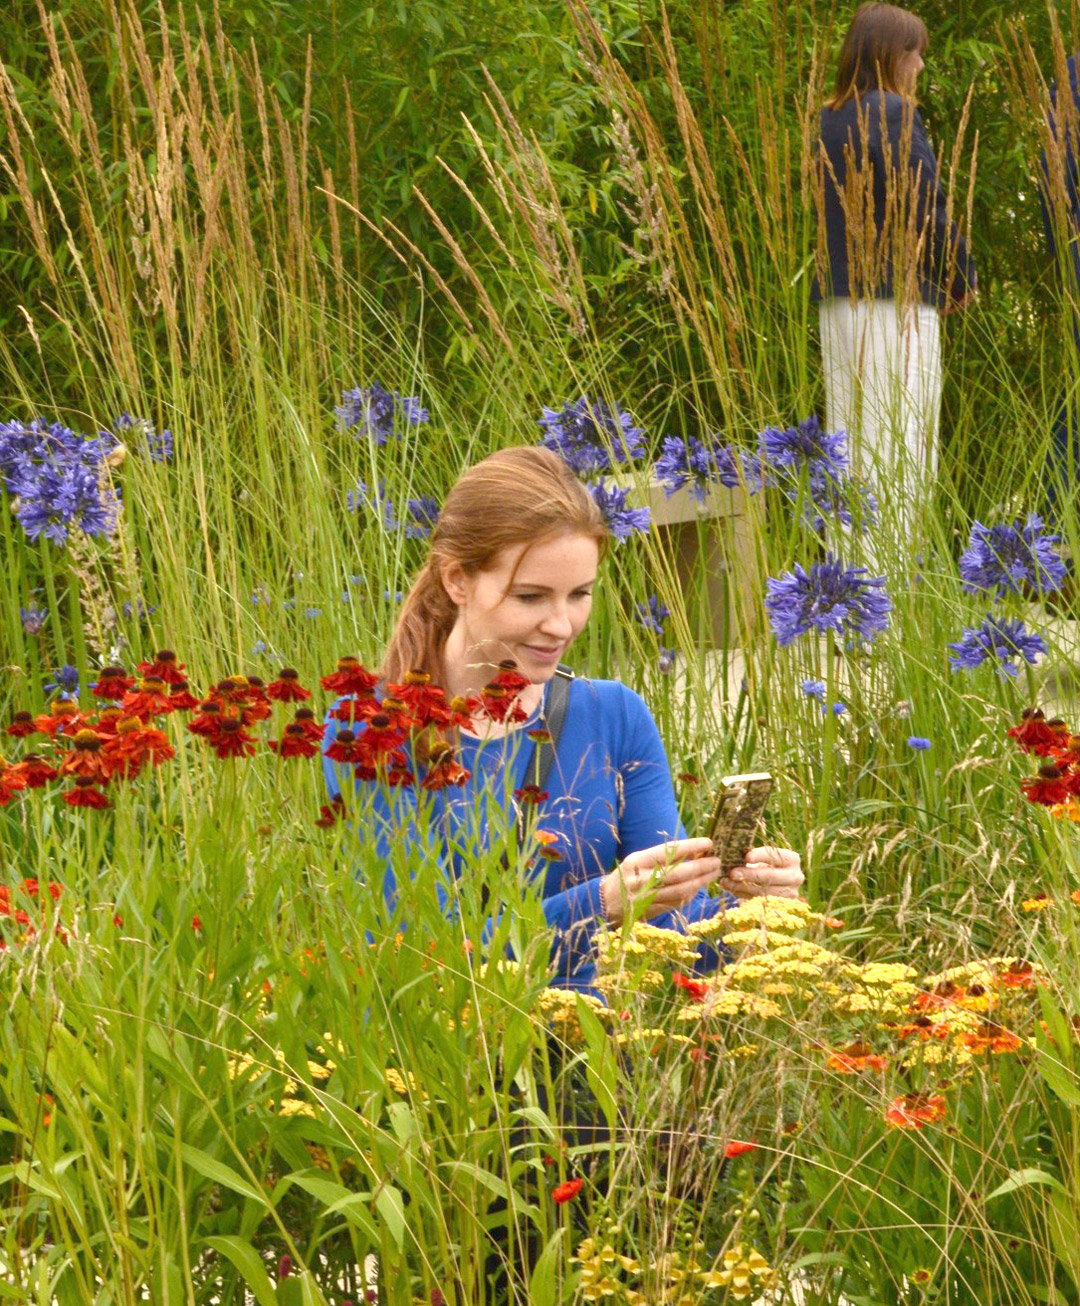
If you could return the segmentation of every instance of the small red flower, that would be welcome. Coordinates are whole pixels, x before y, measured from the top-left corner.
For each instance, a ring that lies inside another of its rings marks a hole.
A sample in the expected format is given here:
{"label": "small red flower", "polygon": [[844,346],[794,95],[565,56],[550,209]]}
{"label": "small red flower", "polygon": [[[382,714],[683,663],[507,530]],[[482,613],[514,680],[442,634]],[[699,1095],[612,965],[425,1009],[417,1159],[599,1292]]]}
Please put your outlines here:
{"label": "small red flower", "polygon": [[675,973],[672,977],[675,986],[684,990],[691,998],[699,1000],[704,998],[708,992],[708,986],[706,982],[692,979],[679,973]]}
{"label": "small red flower", "polygon": [[330,828],[344,815],[345,807],[343,799],[339,796],[334,798],[330,805],[320,805],[320,817],[315,819],[315,824],[321,828]]}
{"label": "small red flower", "polygon": [[321,678],[320,684],[326,690],[344,695],[354,694],[365,695],[371,694],[378,683],[378,676],[367,671],[356,657],[348,656],[339,659],[335,673]]}
{"label": "small red flower", "polygon": [[176,654],[171,650],[165,649],[156,653],[153,662],[142,662],[138,664],[137,671],[145,679],[159,680],[170,686],[186,684],[186,668],[177,661]]}
{"label": "small red flower", "polygon": [[325,749],[325,756],[332,761],[344,764],[358,763],[366,760],[366,753],[360,741],[353,731],[348,729],[344,729],[337,732],[334,741]]}
{"label": "small red flower", "polygon": [[196,914],[192,916],[191,926],[192,930],[197,934],[202,932],[203,926],[200,915]]}
{"label": "small red flower", "polygon": [[495,680],[484,687],[480,694],[480,703],[485,714],[494,722],[515,724],[527,720],[527,714],[521,706],[516,693],[511,693],[506,687]]}
{"label": "small red flower", "polygon": [[387,694],[402,703],[411,713],[417,729],[432,725],[442,728],[449,724],[451,715],[444,690],[431,684],[430,673],[419,671],[407,671],[403,684],[392,684],[387,686]]}
{"label": "small red flower", "polygon": [[266,689],[267,697],[273,700],[283,702],[300,702],[308,700],[312,697],[311,691],[306,690],[299,685],[299,673],[291,667],[281,668],[278,678],[270,683]]}
{"label": "small red flower", "polygon": [[47,734],[54,737],[58,734],[72,734],[89,723],[89,719],[80,712],[76,702],[69,699],[53,702],[47,712],[36,717],[33,722],[35,731]]}
{"label": "small red flower", "polygon": [[446,740],[438,740],[430,749],[428,759],[428,769],[420,785],[424,790],[434,791],[465,784],[470,777],[470,772],[457,762],[452,746]]}
{"label": "small red flower", "polygon": [[235,719],[222,720],[217,736],[208,741],[219,759],[238,758],[253,755],[256,749],[257,741],[247,733],[241,720]]}
{"label": "small red flower", "polygon": [[269,740],[269,747],[282,758],[301,757],[307,758],[318,755],[320,746],[310,740],[302,724],[294,722],[284,727],[281,740]]}
{"label": "small red flower", "polygon": [[1041,766],[1037,775],[1020,780],[1021,788],[1028,800],[1041,805],[1050,806],[1066,801],[1073,791],[1072,778],[1068,770],[1063,770],[1053,763],[1049,761]]}
{"label": "small red flower", "polygon": [[476,715],[483,710],[483,704],[478,696],[471,694],[464,697],[458,695],[451,699],[448,705],[450,716],[448,727],[454,729],[472,729]]}
{"label": "small red flower", "polygon": [[32,753],[24,756],[22,760],[13,767],[23,778],[28,789],[40,788],[58,777],[58,772],[40,754]]}
{"label": "small red flower", "polygon": [[566,1203],[577,1197],[584,1185],[584,1181],[578,1177],[564,1182],[556,1186],[552,1192],[552,1199],[557,1205]]}
{"label": "small red flower", "polygon": [[277,1276],[279,1280],[287,1279],[292,1273],[292,1258],[288,1253],[284,1253],[279,1259],[277,1270]]}
{"label": "small red flower", "polygon": [[1069,733],[1064,722],[1059,719],[1047,722],[1041,709],[1024,709],[1020,725],[1010,728],[1007,733],[1010,738],[1014,739],[1022,750],[1044,756],[1048,756],[1051,749],[1064,743]]}
{"label": "small red flower", "polygon": [[405,730],[395,724],[390,716],[379,711],[370,718],[365,729],[360,737],[363,749],[367,756],[365,760],[378,761],[401,748],[405,741]]}
{"label": "small red flower", "polygon": [[294,723],[302,726],[308,739],[317,744],[322,744],[326,727],[316,721],[313,712],[310,708],[300,708],[295,712]]}
{"label": "small red flower", "polygon": [[135,678],[128,675],[122,667],[110,665],[102,670],[96,684],[92,686],[91,693],[97,697],[108,700],[119,700],[135,686]]}
{"label": "small red flower", "polygon": [[726,1146],[724,1150],[724,1158],[730,1160],[757,1149],[758,1144],[753,1140],[747,1141],[731,1140]]}
{"label": "small red flower", "polygon": [[188,683],[185,679],[183,682],[172,686],[169,698],[171,711],[190,711],[199,706],[200,700],[189,692]]}
{"label": "small red flower", "polygon": [[72,749],[65,754],[59,768],[60,775],[82,777],[88,778],[99,784],[105,784],[111,774],[107,756],[103,756],[102,751],[104,740],[92,729],[81,729],[74,736]]}
{"label": "small red flower", "polygon": [[1008,1054],[1016,1051],[1023,1046],[1023,1040],[1012,1031],[994,1022],[984,1021],[973,1031],[960,1033],[957,1040],[975,1053],[988,1052],[998,1055]]}
{"label": "small red flower", "polygon": [[925,1124],[936,1123],[945,1116],[947,1109],[944,1097],[912,1092],[894,1099],[885,1112],[885,1120],[893,1128],[921,1130]]}
{"label": "small red flower", "polygon": [[1008,988],[1032,988],[1038,986],[1041,982],[1034,968],[1030,963],[1022,961],[1015,961],[997,975],[997,982],[1000,986]]}
{"label": "small red flower", "polygon": [[531,682],[517,670],[517,665],[511,658],[500,662],[498,671],[492,680],[491,685],[497,686],[507,691],[508,694],[516,696],[529,686]]}
{"label": "small red flower", "polygon": [[120,705],[124,713],[145,722],[155,716],[168,714],[173,708],[169,683],[162,678],[144,676],[137,689],[124,695]]}
{"label": "small red flower", "polygon": [[154,766],[160,765],[175,756],[175,748],[161,730],[143,724],[135,717],[127,717],[118,722],[116,734],[104,746],[103,751],[113,772],[125,778],[132,778],[139,773],[147,762]]}
{"label": "small red flower", "polygon": [[73,788],[60,794],[62,801],[74,807],[82,807],[98,809],[106,808],[111,805],[107,797],[95,786],[95,782],[92,778],[80,776],[75,779]]}
{"label": "small red flower", "polygon": [[225,718],[220,704],[213,700],[207,700],[198,705],[198,711],[191,721],[187,725],[188,730],[195,735],[210,739],[216,738],[220,730],[222,722]]}
{"label": "small red flower", "polygon": [[38,730],[31,713],[27,711],[18,711],[14,716],[12,720],[5,728],[6,733],[17,738],[30,736],[38,732]]}
{"label": "small red flower", "polygon": [[514,790],[514,798],[520,802],[535,805],[547,800],[549,796],[549,791],[542,789],[536,785],[531,783]]}
{"label": "small red flower", "polygon": [[27,787],[27,781],[24,774],[19,770],[17,765],[7,766],[0,758],[0,807],[8,805],[14,797],[15,793]]}

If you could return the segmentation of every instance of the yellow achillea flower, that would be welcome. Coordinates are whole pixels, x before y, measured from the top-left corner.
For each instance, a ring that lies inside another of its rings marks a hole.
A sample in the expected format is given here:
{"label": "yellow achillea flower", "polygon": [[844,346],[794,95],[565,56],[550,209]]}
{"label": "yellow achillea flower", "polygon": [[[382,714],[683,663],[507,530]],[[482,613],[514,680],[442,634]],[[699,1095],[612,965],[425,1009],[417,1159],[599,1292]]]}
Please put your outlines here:
{"label": "yellow achillea flower", "polygon": [[547,1020],[554,1032],[570,1042],[579,1042],[583,1037],[578,1014],[577,1002],[579,998],[602,1018],[610,1016],[609,1008],[595,996],[564,989],[548,987],[541,992],[537,1001],[539,1011]]}
{"label": "yellow achillea flower", "polygon": [[430,1100],[427,1092],[420,1088],[412,1072],[407,1070],[404,1076],[396,1068],[389,1067],[384,1072],[385,1082],[390,1089],[402,1097],[413,1095],[418,1095],[422,1101],[426,1102]]}
{"label": "yellow achillea flower", "polygon": [[693,1041],[688,1035],[672,1032],[663,1028],[648,1028],[615,1034],[615,1042],[620,1046],[646,1045],[644,1049],[652,1055],[656,1055],[670,1045],[683,1045]]}
{"label": "yellow achillea flower", "polygon": [[277,1113],[284,1117],[303,1116],[313,1118],[317,1118],[317,1111],[312,1103],[295,1097],[286,1097],[281,1100]]}

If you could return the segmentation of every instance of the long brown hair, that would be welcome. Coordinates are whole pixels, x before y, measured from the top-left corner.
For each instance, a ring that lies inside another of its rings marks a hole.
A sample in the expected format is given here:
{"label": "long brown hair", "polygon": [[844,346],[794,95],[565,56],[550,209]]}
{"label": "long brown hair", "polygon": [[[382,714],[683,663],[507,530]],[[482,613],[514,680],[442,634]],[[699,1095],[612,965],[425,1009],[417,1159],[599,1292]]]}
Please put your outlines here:
{"label": "long brown hair", "polygon": [[840,52],[835,90],[825,107],[837,110],[851,98],[876,90],[899,92],[898,67],[903,55],[913,52],[924,53],[929,41],[927,26],[916,14],[892,4],[870,0],[860,5],[849,28]]}
{"label": "long brown hair", "polygon": [[443,680],[442,652],[457,617],[457,607],[446,591],[441,575],[445,566],[457,562],[469,576],[491,568],[503,549],[540,543],[566,533],[587,535],[597,540],[603,554],[610,537],[602,513],[590,493],[557,455],[541,446],[508,448],[492,454],[466,471],[450,490],[432,533],[430,553],[405,599],[379,674],[386,680],[398,683],[409,670],[427,671],[438,684]]}

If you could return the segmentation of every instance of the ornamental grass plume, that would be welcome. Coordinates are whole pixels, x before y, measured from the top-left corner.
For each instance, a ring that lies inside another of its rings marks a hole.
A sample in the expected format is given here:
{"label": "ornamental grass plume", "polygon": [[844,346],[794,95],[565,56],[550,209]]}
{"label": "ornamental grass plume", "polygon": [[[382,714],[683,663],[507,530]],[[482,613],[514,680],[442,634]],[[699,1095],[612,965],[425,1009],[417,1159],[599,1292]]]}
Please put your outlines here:
{"label": "ornamental grass plume", "polygon": [[575,401],[565,403],[558,409],[545,407],[539,423],[544,432],[540,443],[560,456],[576,475],[586,478],[612,470],[618,464],[623,464],[644,456],[643,430],[635,426],[629,413],[617,405],[613,409],[602,400],[594,400],[583,396]]}
{"label": "ornamental grass plume", "polygon": [[825,561],[812,564],[808,570],[798,564],[778,578],[768,578],[765,607],[778,643],[784,646],[813,631],[869,641],[886,628],[892,604],[884,588],[884,577],[866,577],[866,568],[846,566],[829,553]]}
{"label": "ornamental grass plume", "polygon": [[968,592],[991,591],[1001,596],[1007,593],[1023,593],[1026,589],[1048,594],[1060,590],[1067,573],[1067,568],[1054,546],[1060,541],[1060,536],[1042,533],[1043,522],[1036,514],[1030,514],[1023,526],[1018,522],[988,527],[977,521],[972,526],[968,546],[959,561],[959,570],[963,588]]}

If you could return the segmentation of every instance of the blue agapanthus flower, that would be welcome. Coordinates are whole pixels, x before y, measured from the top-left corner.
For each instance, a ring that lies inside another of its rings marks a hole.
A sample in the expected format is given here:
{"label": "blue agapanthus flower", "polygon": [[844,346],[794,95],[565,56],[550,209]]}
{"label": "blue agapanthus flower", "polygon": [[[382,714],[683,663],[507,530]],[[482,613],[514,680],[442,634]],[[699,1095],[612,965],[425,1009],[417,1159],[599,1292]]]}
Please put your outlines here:
{"label": "blue agapanthus flower", "polygon": [[347,505],[350,512],[365,509],[374,513],[386,533],[402,532],[406,538],[427,538],[438,518],[440,509],[437,500],[430,495],[407,499],[403,513],[399,511],[394,503],[385,480],[381,480],[374,489],[361,479],[355,490],[347,493]]}
{"label": "blue agapanthus flower", "polygon": [[376,445],[385,445],[390,438],[400,439],[405,428],[428,422],[430,415],[416,396],[403,396],[399,392],[387,390],[377,380],[369,386],[356,388],[343,392],[341,405],[334,409],[343,430],[353,430],[357,439],[368,435]]}
{"label": "blue agapanthus flower", "polygon": [[48,615],[48,609],[40,606],[32,602],[27,608],[20,605],[19,611],[21,623],[26,634],[32,636],[39,635],[44,628]]}
{"label": "blue agapanthus flower", "polygon": [[608,489],[602,478],[587,487],[602,513],[608,528],[617,543],[621,543],[636,532],[648,532],[651,522],[651,511],[648,507],[640,508],[627,508],[629,490],[614,486]]}
{"label": "blue agapanthus flower", "polygon": [[1019,522],[988,527],[976,521],[972,527],[968,545],[959,562],[959,570],[964,589],[970,592],[984,590],[995,591],[999,596],[1009,592],[1020,592],[1027,586],[1044,593],[1059,591],[1067,573],[1066,567],[1054,546],[1059,542],[1060,536],[1042,533],[1043,521],[1036,515],[1031,513],[1023,527]]}
{"label": "blue agapanthus flower", "polygon": [[814,563],[808,570],[798,565],[778,578],[768,578],[765,605],[777,642],[784,646],[813,630],[822,633],[831,631],[850,639],[871,640],[887,626],[892,605],[884,587],[884,577],[867,577],[865,567],[847,567],[829,553],[824,562]]}
{"label": "blue agapanthus flower", "polygon": [[88,535],[109,535],[114,531],[119,505],[119,493],[108,486],[103,474],[108,456],[118,443],[109,432],[90,439],[58,423],[47,423],[38,417],[26,425],[19,420],[0,424],[0,476],[6,489],[19,500],[18,518],[31,541],[43,536],[62,546],[73,527]]}
{"label": "blue agapanthus flower", "polygon": [[806,484],[789,476],[778,482],[786,498],[792,503],[801,502],[803,520],[814,532],[821,532],[831,520],[847,528],[857,526],[863,534],[876,524],[879,510],[877,499],[867,486],[846,475],[837,476],[821,468],[810,469]]}
{"label": "blue agapanthus flower", "polygon": [[817,701],[823,704],[826,693],[826,686],[825,682],[819,679],[807,679],[802,681],[801,686],[802,691],[806,697]]}
{"label": "blue agapanthus flower", "polygon": [[990,614],[979,628],[964,628],[961,640],[949,645],[951,669],[955,672],[974,669],[988,661],[995,662],[997,673],[1015,679],[1022,660],[1033,665],[1040,654],[1046,654],[1046,646],[1041,636],[1027,631],[1022,620],[999,620]]}
{"label": "blue agapanthus flower", "polygon": [[657,668],[660,673],[664,675],[670,675],[676,666],[676,650],[671,648],[661,647],[658,652],[657,664]]}
{"label": "blue agapanthus flower", "polygon": [[635,616],[638,623],[645,630],[659,637],[663,634],[665,622],[670,615],[670,610],[662,602],[656,594],[650,596],[647,602],[640,602],[635,605]]}
{"label": "blue agapanthus flower", "polygon": [[105,438],[112,437],[127,444],[134,439],[134,452],[147,456],[152,461],[160,463],[171,462],[174,451],[174,440],[172,432],[168,428],[158,432],[154,424],[146,417],[134,417],[125,411],[116,418],[110,431],[101,431],[100,435]]}
{"label": "blue agapanthus flower", "polygon": [[50,694],[58,692],[61,698],[77,698],[79,691],[79,677],[78,670],[74,665],[66,664],[60,668],[53,671],[54,679],[45,683],[43,687],[45,692]]}
{"label": "blue agapanthus flower", "polygon": [[644,456],[643,429],[634,426],[631,414],[616,405],[614,410],[602,400],[594,400],[582,395],[577,401],[564,403],[560,409],[545,407],[539,422],[544,431],[541,444],[559,455],[578,476],[585,478],[611,470],[614,466]]}
{"label": "blue agapanthus flower", "polygon": [[663,439],[660,453],[654,464],[654,474],[664,487],[669,498],[684,486],[689,486],[689,493],[702,503],[716,484],[732,489],[747,483],[753,492],[759,479],[757,460],[729,444],[720,444],[717,435],[703,440],[693,437],[686,439],[668,436]]}
{"label": "blue agapanthus flower", "polygon": [[784,470],[799,473],[804,469],[826,475],[834,480],[845,477],[849,466],[846,432],[824,432],[817,416],[812,415],[796,425],[785,428],[768,427],[758,436],[758,451],[762,464],[769,469]]}

